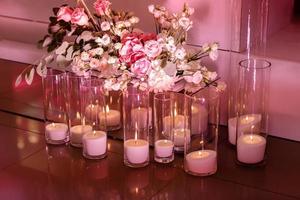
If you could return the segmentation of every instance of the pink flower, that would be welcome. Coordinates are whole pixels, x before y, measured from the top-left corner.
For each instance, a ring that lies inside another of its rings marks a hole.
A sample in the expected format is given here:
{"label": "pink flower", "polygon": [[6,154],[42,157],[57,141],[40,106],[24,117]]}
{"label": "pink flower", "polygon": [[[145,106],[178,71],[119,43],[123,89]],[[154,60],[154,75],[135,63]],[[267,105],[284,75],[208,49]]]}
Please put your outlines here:
{"label": "pink flower", "polygon": [[108,13],[109,8],[111,4],[111,2],[107,0],[96,0],[98,1],[94,2],[94,4],[93,4],[96,11],[97,11],[99,15],[104,15]]}
{"label": "pink flower", "polygon": [[146,42],[144,48],[145,53],[149,58],[153,58],[152,59],[157,57],[162,52],[162,48],[158,41],[154,40],[150,40]]}
{"label": "pink flower", "polygon": [[100,64],[101,64],[99,60],[100,59],[92,58],[89,63],[89,64],[92,69],[96,69],[100,68]]}
{"label": "pink flower", "polygon": [[57,18],[58,20],[62,20],[66,22],[72,21],[71,20],[71,18],[73,11],[72,9],[66,6],[63,6],[62,8],[61,6],[57,14]]}
{"label": "pink flower", "polygon": [[150,68],[151,64],[151,62],[146,58],[142,58],[138,60],[131,66],[131,72],[132,72],[138,76],[142,76],[146,74]]}
{"label": "pink flower", "polygon": [[130,65],[134,63],[138,60],[146,56],[144,52],[143,51],[143,45],[140,40],[136,37],[132,35],[131,35],[124,39],[122,39],[122,42],[126,41],[123,45],[119,51],[120,57],[121,62],[125,62],[126,64]]}
{"label": "pink flower", "polygon": [[71,22],[74,24],[76,24],[80,26],[87,25],[88,25],[89,18],[88,17],[85,13],[84,10],[84,8],[76,8],[73,12],[71,18]]}

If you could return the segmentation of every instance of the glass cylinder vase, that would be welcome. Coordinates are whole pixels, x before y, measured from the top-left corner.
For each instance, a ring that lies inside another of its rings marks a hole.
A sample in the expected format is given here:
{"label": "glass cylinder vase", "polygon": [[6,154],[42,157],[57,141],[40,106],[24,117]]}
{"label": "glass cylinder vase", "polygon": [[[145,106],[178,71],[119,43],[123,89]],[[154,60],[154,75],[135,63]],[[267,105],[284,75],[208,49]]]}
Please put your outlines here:
{"label": "glass cylinder vase", "polygon": [[92,125],[92,130],[84,134],[82,138],[83,148],[83,157],[90,159],[101,159],[107,156],[107,144],[106,121],[105,98],[103,87],[103,80],[95,77],[84,79],[84,80],[81,84],[82,98],[83,116],[85,120],[85,123]]}
{"label": "glass cylinder vase", "polygon": [[111,90],[113,91],[105,91],[105,99],[106,105],[105,105],[107,121],[106,127],[107,131],[113,131],[118,130],[121,128],[122,124],[121,119],[122,119],[121,114],[122,113],[121,108],[121,100],[122,92],[120,91],[115,91]]}
{"label": "glass cylinder vase", "polygon": [[124,162],[126,166],[133,167],[141,167],[145,166],[149,164],[149,91],[142,91],[136,88],[129,86],[123,93],[123,120],[124,142]]}
{"label": "glass cylinder vase", "polygon": [[217,171],[217,152],[218,136],[219,114],[219,94],[215,87],[207,87],[192,96],[186,96],[190,100],[186,102],[192,121],[193,120],[199,122],[192,129],[193,134],[191,138],[189,137],[185,139],[184,154],[184,168],[187,173],[198,176],[207,176],[213,174]]}
{"label": "glass cylinder vase", "polygon": [[65,101],[66,103],[65,86],[65,80],[66,76],[65,72],[48,68],[47,73],[42,75],[44,106],[45,132],[46,143],[53,144],[63,144],[69,141],[69,134],[67,120],[67,115]]}
{"label": "glass cylinder vase", "polygon": [[162,93],[158,93],[154,95],[154,152],[155,150],[154,159],[155,161],[161,163],[169,163],[173,161],[174,159],[174,139],[172,129],[174,120],[170,120],[172,115],[173,115],[172,110],[172,102],[171,100],[172,92],[164,92]]}
{"label": "glass cylinder vase", "polygon": [[265,156],[267,140],[268,126],[268,106],[269,84],[269,80],[271,67],[271,63],[265,60],[259,59],[246,59],[239,62],[239,84],[238,113],[236,130],[237,138],[236,137],[237,160],[239,164],[250,165],[256,165],[263,164],[265,160]]}
{"label": "glass cylinder vase", "polygon": [[85,117],[85,109],[83,102],[83,97],[82,93],[85,91],[82,91],[83,87],[81,87],[87,80],[87,79],[91,77],[79,76],[71,72],[69,72],[68,71],[66,81],[67,79],[67,87],[65,92],[67,95],[67,100],[66,102],[68,114],[68,122],[70,129],[70,142],[72,146],[77,147],[82,147],[82,137],[84,134],[93,130],[92,124],[89,124],[89,122]]}

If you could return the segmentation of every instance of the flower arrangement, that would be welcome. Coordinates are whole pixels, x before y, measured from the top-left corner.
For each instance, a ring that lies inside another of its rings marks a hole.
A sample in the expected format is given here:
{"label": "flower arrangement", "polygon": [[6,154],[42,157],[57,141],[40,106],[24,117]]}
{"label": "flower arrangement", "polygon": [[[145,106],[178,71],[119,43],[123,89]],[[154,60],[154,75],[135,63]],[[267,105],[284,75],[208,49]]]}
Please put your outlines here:
{"label": "flower arrangement", "polygon": [[[62,67],[67,70],[70,70],[79,75],[89,76],[91,74],[95,74],[105,79],[105,88],[112,90],[117,90],[126,88],[129,83],[141,89],[148,89],[156,91],[162,91],[171,90],[178,81],[182,80],[203,87],[212,83],[216,84],[217,74],[208,70],[206,67],[201,65],[201,59],[207,56],[216,61],[218,54],[218,43],[206,44],[196,51],[191,51],[185,46],[187,32],[191,29],[193,24],[190,18],[194,11],[193,9],[184,4],[182,11],[178,13],[170,13],[165,7],[150,5],[148,8],[149,12],[153,15],[156,26],[156,33],[145,33],[135,27],[140,20],[130,12],[120,11],[116,11],[111,8],[111,2],[108,0],[96,0],[93,5],[95,12],[93,15],[83,0],[78,0],[77,6],[73,8],[66,5],[53,9],[54,16],[49,17],[50,21],[48,29],[48,33],[39,43],[41,47],[46,48],[49,54],[42,59],[36,68],[37,74],[43,74],[46,65],[55,59],[58,66]],[[30,73],[33,77],[34,68],[32,68]]]}

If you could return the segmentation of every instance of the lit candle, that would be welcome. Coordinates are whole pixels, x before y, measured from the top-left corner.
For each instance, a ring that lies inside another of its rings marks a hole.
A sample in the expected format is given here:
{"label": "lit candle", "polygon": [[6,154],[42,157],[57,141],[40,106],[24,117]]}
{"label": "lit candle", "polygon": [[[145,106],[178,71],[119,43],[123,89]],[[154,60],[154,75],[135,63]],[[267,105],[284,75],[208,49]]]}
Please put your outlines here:
{"label": "lit candle", "polygon": [[[109,127],[118,126],[120,125],[121,115],[119,111],[117,110],[110,109],[108,105],[106,106],[106,124],[107,122],[106,126]],[[99,118],[101,119],[105,118],[105,114],[104,112],[100,112],[102,113],[99,113]]]}
{"label": "lit candle", "polygon": [[253,164],[261,162],[264,158],[266,145],[266,139],[259,135],[247,134],[239,137],[237,143],[237,156],[239,161],[245,163],[249,164]]}
{"label": "lit candle", "polygon": [[98,105],[91,104],[87,106],[85,110],[85,113],[88,119],[94,119],[94,120],[96,119],[99,112],[100,112],[99,107]]}
{"label": "lit candle", "polygon": [[71,144],[79,146],[81,146],[82,142],[82,137],[85,133],[93,131],[92,130],[92,126],[88,125],[76,125],[72,127],[71,126],[70,133],[71,133],[70,136]]}
{"label": "lit candle", "polygon": [[141,139],[137,139],[137,137],[134,138],[136,139],[130,139],[125,141],[124,144],[124,149],[126,157],[129,162],[133,164],[140,164],[144,163],[148,160],[149,156],[149,142],[145,140]]}
{"label": "lit candle", "polygon": [[[253,131],[258,132],[259,132],[261,119],[261,115],[259,114],[248,114],[250,115],[246,115],[240,116],[239,131],[239,136],[241,132],[242,133]],[[236,143],[236,133],[237,121],[237,117],[233,117],[235,118],[230,118],[228,121],[228,139],[231,144],[235,145]],[[253,128],[254,126],[254,130]]]}
{"label": "lit candle", "polygon": [[148,109],[143,107],[139,107],[131,110],[131,114],[132,122],[138,124],[138,127],[140,128],[144,128],[146,127],[147,119],[147,115],[148,117],[148,126],[151,126],[152,122],[152,109],[150,106]]}
{"label": "lit candle", "polygon": [[46,133],[50,139],[54,141],[58,141],[66,139],[67,135],[68,128],[67,124],[63,123],[53,123],[46,125],[45,129]]}
{"label": "lit candle", "polygon": [[188,171],[189,171],[196,174],[211,174],[216,172],[217,168],[217,155],[216,151],[210,150],[199,150],[187,154],[185,159]]}
{"label": "lit candle", "polygon": [[185,137],[185,135],[186,133],[187,143],[190,143],[191,136],[190,134],[190,130],[188,129],[175,129],[173,130],[174,132],[174,143],[175,147],[184,147]]}
{"label": "lit candle", "polygon": [[171,157],[173,153],[174,143],[170,140],[157,140],[155,143],[155,155],[158,157],[162,158],[166,158]]}
{"label": "lit candle", "polygon": [[100,156],[105,154],[106,153],[107,145],[107,135],[105,132],[101,131],[94,131],[92,132],[91,132],[84,134],[82,139],[83,141],[83,149],[86,154],[90,156]]}
{"label": "lit candle", "polygon": [[204,106],[200,105],[193,105],[191,109],[192,109],[191,125],[192,135],[195,134],[199,134],[204,132],[207,130],[208,122],[208,112],[206,108]]}

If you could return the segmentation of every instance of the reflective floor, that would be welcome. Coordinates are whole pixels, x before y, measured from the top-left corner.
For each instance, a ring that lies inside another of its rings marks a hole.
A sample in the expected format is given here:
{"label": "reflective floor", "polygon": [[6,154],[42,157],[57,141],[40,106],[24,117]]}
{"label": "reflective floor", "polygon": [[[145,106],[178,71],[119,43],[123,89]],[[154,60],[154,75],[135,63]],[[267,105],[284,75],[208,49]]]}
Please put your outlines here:
{"label": "reflective floor", "polygon": [[244,199],[300,199],[300,143],[269,137],[267,157],[267,165],[259,168],[249,168],[236,165],[234,149],[226,142],[227,129],[221,126],[218,154],[218,170],[216,174],[206,178],[194,177],[185,173],[182,168],[183,160],[181,155],[176,155],[175,161],[168,165],[157,164],[153,160],[153,151],[151,150],[152,161],[149,166],[139,169],[132,169],[123,165],[123,144],[121,140],[108,139],[108,148],[109,152],[107,158],[97,161],[86,160],[82,156],[81,149],[65,146],[50,146],[45,144],[43,122],[37,119],[43,115],[42,110],[40,81],[38,78],[32,88],[25,87],[17,90],[10,81],[18,75],[14,75],[26,65],[0,60],[0,66],[1,74],[5,73],[9,79],[0,79],[0,189],[0,199],[26,199],[30,200],[37,199],[132,199]]}

